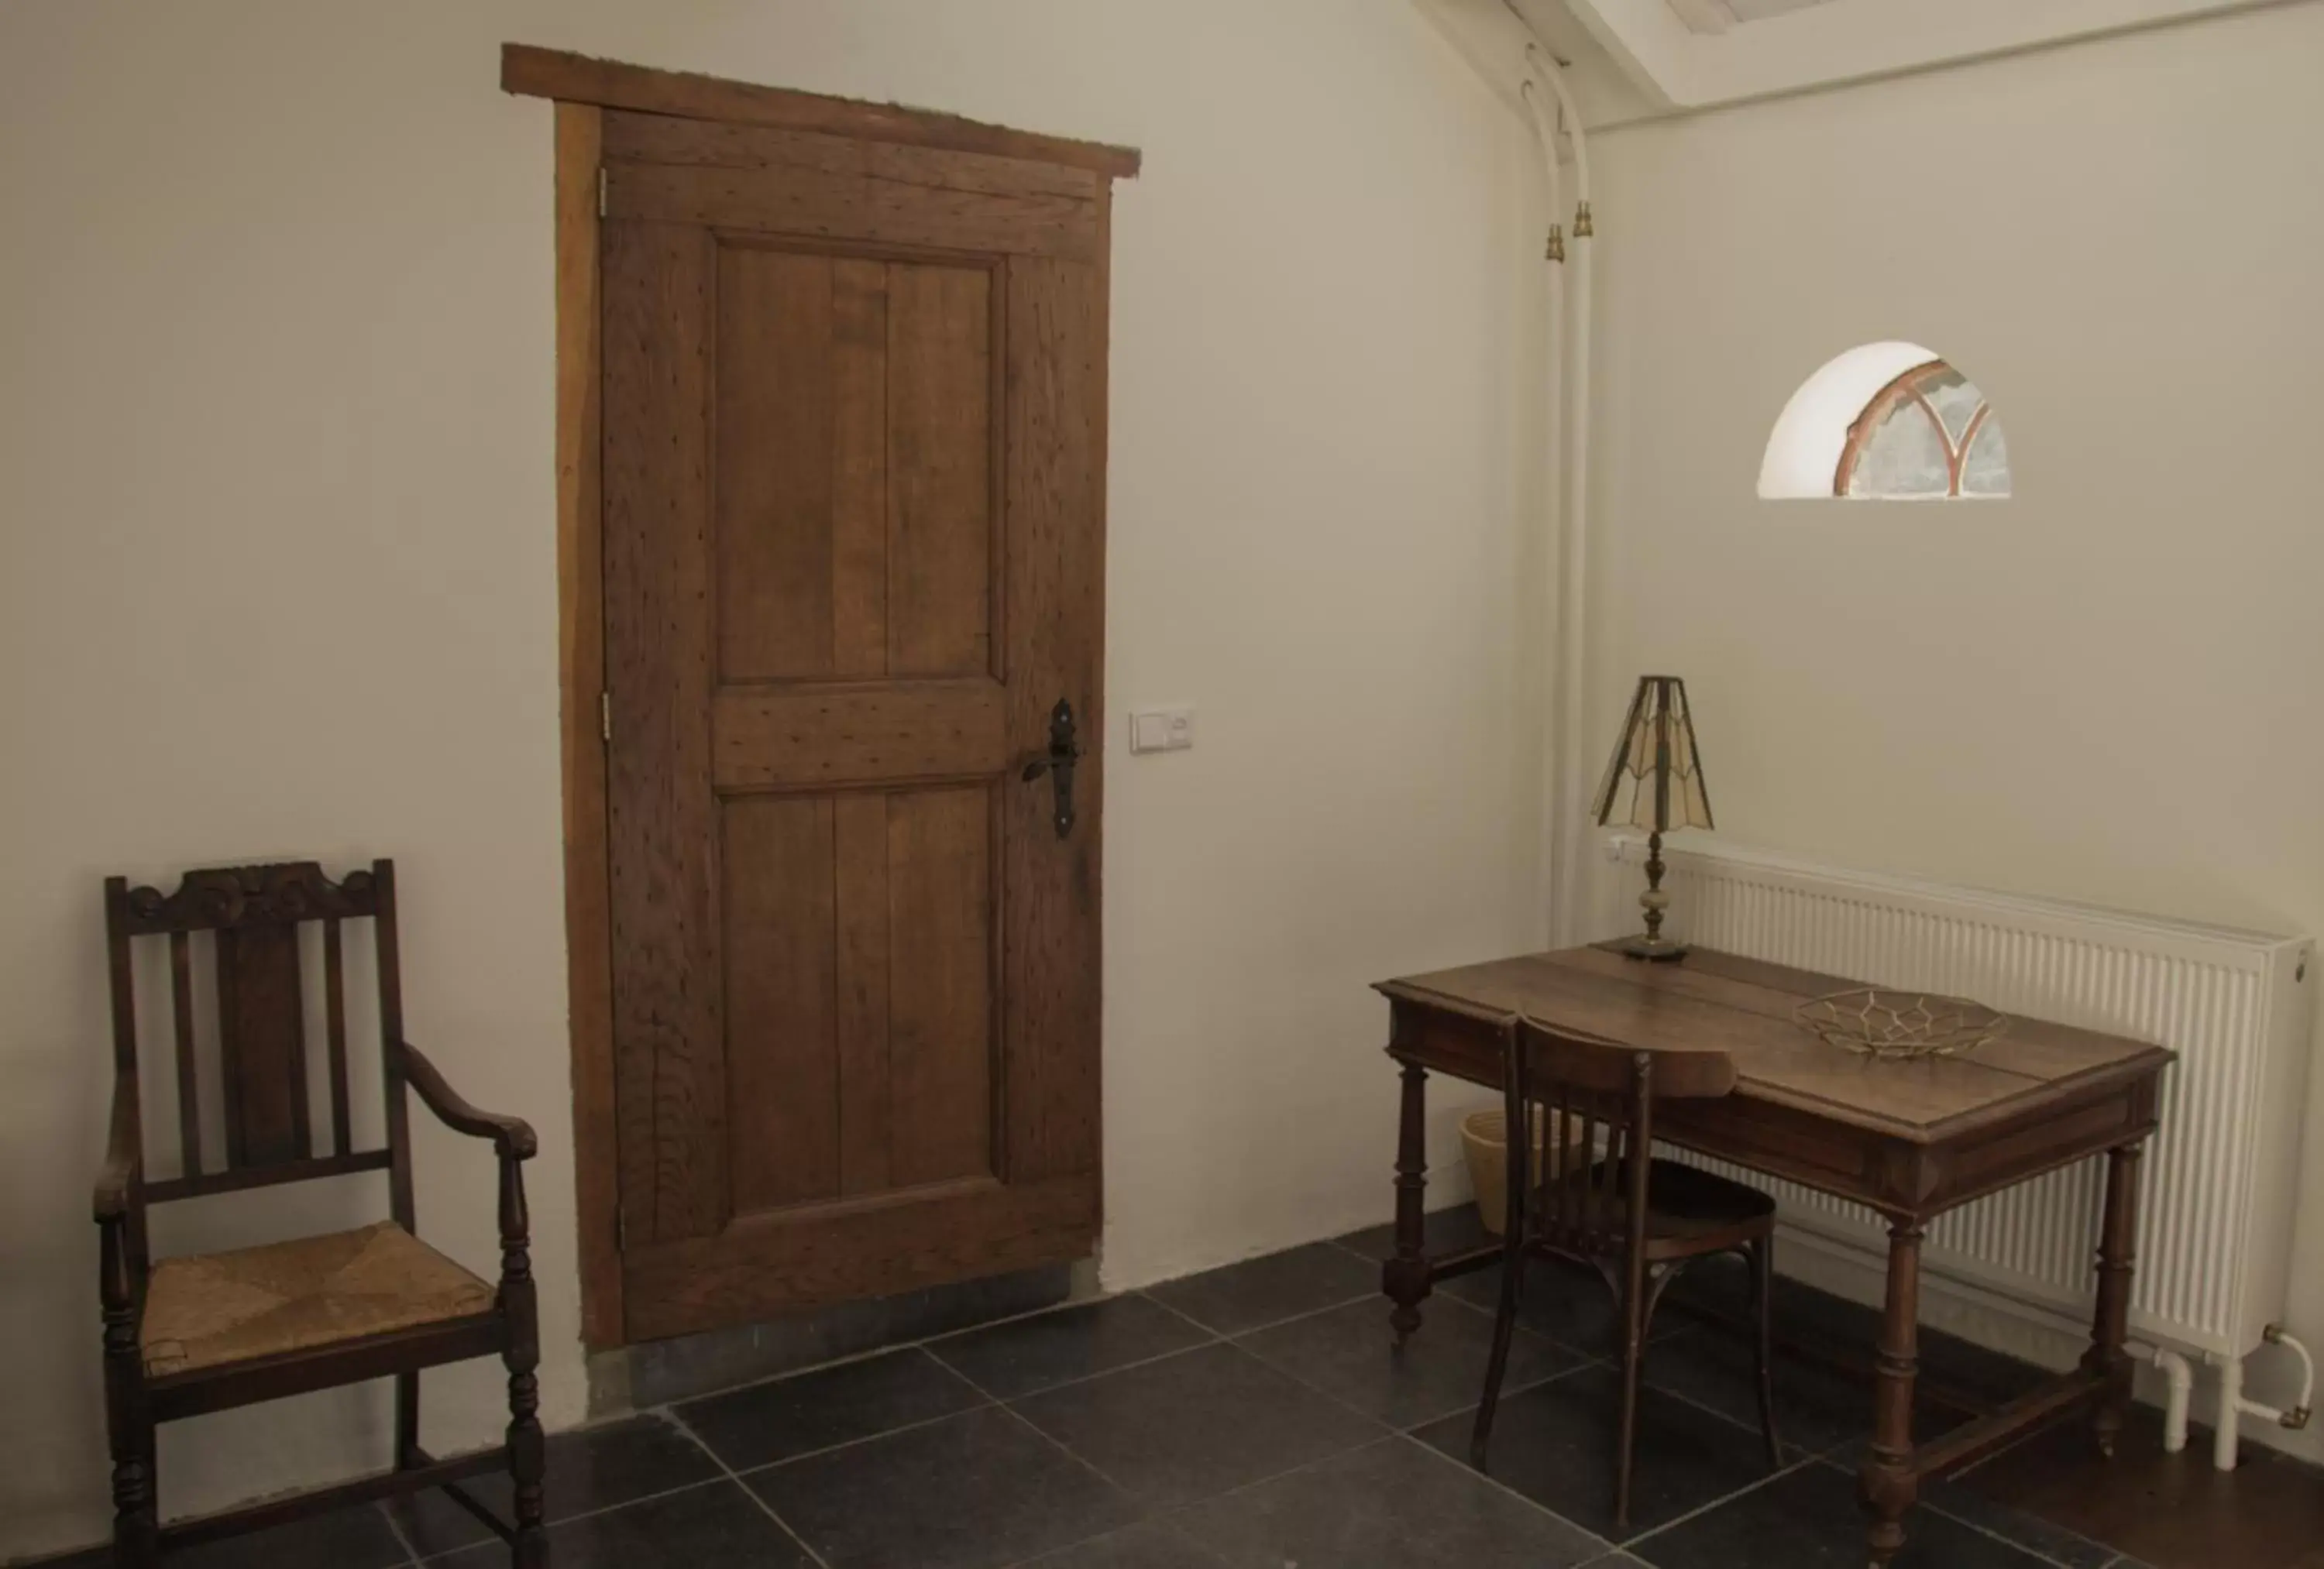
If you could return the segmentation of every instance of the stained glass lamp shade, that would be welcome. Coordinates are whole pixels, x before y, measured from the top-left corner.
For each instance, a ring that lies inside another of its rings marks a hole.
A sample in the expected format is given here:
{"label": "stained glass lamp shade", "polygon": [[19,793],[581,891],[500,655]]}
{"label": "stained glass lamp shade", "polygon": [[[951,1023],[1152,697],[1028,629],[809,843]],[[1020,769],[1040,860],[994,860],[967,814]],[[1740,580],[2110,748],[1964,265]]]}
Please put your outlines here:
{"label": "stained glass lamp shade", "polygon": [[1659,886],[1665,868],[1661,858],[1661,835],[1675,828],[1714,828],[1683,679],[1671,676],[1642,676],[1593,805],[1592,815],[1600,826],[1624,825],[1648,830],[1647,889],[1641,896],[1646,930],[1623,943],[1623,951],[1638,959],[1669,960],[1683,957],[1685,946],[1663,939],[1659,931],[1670,897]]}

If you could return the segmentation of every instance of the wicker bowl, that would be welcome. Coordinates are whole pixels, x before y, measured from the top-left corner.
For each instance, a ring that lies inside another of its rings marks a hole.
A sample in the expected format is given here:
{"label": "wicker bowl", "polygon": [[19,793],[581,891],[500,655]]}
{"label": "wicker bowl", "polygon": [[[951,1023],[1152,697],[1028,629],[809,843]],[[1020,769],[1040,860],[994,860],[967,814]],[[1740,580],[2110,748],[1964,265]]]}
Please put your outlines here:
{"label": "wicker bowl", "polygon": [[1974,1001],[1937,995],[1867,987],[1837,993],[1802,1004],[1794,1014],[1800,1025],[1828,1043],[1871,1059],[1904,1060],[1956,1055],[1976,1050],[2006,1033],[2009,1017]]}

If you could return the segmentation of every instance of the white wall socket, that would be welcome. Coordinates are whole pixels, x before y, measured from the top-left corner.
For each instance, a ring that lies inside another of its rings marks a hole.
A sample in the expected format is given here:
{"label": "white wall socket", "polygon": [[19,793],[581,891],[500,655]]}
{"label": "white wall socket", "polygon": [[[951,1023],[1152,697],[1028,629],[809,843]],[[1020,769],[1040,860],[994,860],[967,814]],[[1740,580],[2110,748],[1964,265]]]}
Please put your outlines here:
{"label": "white wall socket", "polygon": [[1135,754],[1186,749],[1193,746],[1193,710],[1190,706],[1133,711],[1130,716],[1130,751]]}

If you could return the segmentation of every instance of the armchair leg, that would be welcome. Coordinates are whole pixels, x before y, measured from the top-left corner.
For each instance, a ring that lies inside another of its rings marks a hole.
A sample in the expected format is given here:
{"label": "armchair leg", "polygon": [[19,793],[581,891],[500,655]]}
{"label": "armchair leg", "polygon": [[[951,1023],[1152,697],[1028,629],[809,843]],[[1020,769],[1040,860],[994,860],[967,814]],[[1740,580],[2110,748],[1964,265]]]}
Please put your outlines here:
{"label": "armchair leg", "polygon": [[544,1525],[543,1482],[545,1473],[545,1446],[542,1430],[537,1418],[538,1392],[532,1361],[521,1364],[513,1349],[507,1359],[512,1418],[507,1432],[509,1465],[513,1489],[516,1535],[512,1553],[515,1569],[547,1569],[549,1559]]}
{"label": "armchair leg", "polygon": [[421,1463],[420,1440],[420,1376],[414,1372],[397,1374],[395,1381],[395,1416],[394,1465],[398,1470],[410,1469]]}
{"label": "armchair leg", "polygon": [[507,1431],[507,1459],[512,1484],[515,1535],[512,1545],[513,1569],[548,1569],[549,1558],[544,1519],[545,1441],[538,1416],[538,1336],[536,1291],[529,1259],[529,1216],[517,1161],[504,1157],[502,1164],[500,1224],[503,1253],[499,1305],[509,1324],[510,1338],[503,1358],[509,1375],[511,1419]]}
{"label": "armchair leg", "polygon": [[161,1563],[158,1537],[158,1512],[151,1430],[142,1436],[116,1436],[114,1442],[113,1489],[115,1505],[113,1556],[114,1569],[156,1569]]}
{"label": "armchair leg", "polygon": [[115,1509],[113,1559],[116,1569],[153,1569],[160,1562],[154,1427],[145,1399],[142,1360],[128,1260],[128,1241],[121,1225],[104,1226],[101,1235],[100,1292],[103,1307],[103,1344],[108,1440],[113,1464],[112,1484]]}

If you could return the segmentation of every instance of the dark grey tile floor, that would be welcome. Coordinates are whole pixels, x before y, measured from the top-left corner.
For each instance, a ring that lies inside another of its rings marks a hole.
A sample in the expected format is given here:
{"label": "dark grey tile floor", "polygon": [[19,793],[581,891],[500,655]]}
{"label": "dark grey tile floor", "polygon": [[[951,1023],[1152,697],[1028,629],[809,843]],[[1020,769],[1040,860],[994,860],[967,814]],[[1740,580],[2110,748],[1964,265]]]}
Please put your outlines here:
{"label": "dark grey tile floor", "polygon": [[[1748,1353],[1725,1335],[1667,1311],[1647,1363],[1631,1523],[1618,1531],[1609,1511],[1615,1388],[1603,1288],[1593,1274],[1535,1266],[1486,1476],[1467,1464],[1469,1428],[1489,1342],[1492,1272],[1451,1282],[1426,1304],[1425,1327],[1401,1353],[1391,1350],[1376,1267],[1387,1236],[1374,1231],[734,1390],[551,1439],[549,1504],[556,1569],[1843,1569],[1864,1562],[1849,1460],[1863,1436],[1869,1398],[1840,1377],[1786,1364],[1776,1381],[1784,1457],[1772,1467],[1758,1431]],[[339,1515],[171,1560],[193,1569],[486,1569],[508,1555],[471,1518],[436,1496]],[[1954,1487],[1937,1487],[1916,1513],[1902,1569],[2137,1569],[2111,1549]],[[2031,1371],[1940,1340],[1932,1355],[1960,1378],[2006,1389]],[[1861,1329],[1850,1306],[1786,1285],[1786,1317],[1837,1334]],[[1477,1234],[1468,1211],[1432,1217],[1432,1247],[1459,1246]],[[1706,1299],[1743,1287],[1711,1268],[1674,1290]]]}

